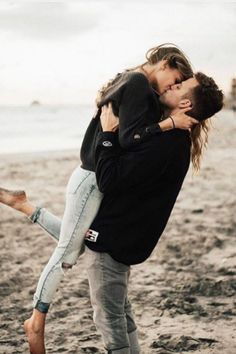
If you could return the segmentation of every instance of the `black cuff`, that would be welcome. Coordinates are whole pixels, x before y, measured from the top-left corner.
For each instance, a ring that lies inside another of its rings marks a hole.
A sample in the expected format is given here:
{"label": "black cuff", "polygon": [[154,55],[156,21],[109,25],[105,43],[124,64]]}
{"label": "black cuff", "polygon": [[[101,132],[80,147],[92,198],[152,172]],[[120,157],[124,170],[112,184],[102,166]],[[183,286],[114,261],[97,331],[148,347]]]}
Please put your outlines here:
{"label": "black cuff", "polygon": [[145,140],[149,138],[147,137],[151,137],[150,136],[162,133],[162,130],[157,122],[146,127],[140,129],[136,131],[135,132],[133,136],[134,141],[138,142],[137,143]]}
{"label": "black cuff", "polygon": [[147,126],[145,129],[146,134],[149,134],[154,135],[158,133],[162,132],[162,131],[159,124],[158,123],[154,123],[154,124]]}

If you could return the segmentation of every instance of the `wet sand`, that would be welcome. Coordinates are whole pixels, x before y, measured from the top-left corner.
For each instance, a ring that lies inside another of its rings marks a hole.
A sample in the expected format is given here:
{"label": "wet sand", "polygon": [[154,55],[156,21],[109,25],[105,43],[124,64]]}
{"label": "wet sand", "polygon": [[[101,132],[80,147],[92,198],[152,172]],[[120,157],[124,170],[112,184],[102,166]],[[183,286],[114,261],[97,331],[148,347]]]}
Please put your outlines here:
{"label": "wet sand", "polygon": [[[209,354],[236,354],[236,199],[235,195],[236,179],[236,116],[222,113],[215,122],[208,149],[203,162],[201,173],[194,178],[190,169],[166,229],[158,245],[149,259],[143,264],[132,267],[129,291],[139,329],[141,346],[144,354],[194,353]],[[20,214],[0,204],[0,262],[1,266],[0,289],[0,354],[28,353],[28,347],[21,324],[31,313],[32,298],[39,275],[55,246],[55,242],[38,226],[32,224]],[[78,263],[63,281],[57,293],[48,318],[46,340],[47,353],[92,353],[103,353],[103,345],[93,323],[84,258],[83,256]],[[68,151],[64,152],[17,155],[1,155],[0,160],[0,175],[1,185],[6,188],[26,189],[33,202],[45,207],[61,217],[63,213],[65,187],[70,174],[79,162],[79,151]]]}

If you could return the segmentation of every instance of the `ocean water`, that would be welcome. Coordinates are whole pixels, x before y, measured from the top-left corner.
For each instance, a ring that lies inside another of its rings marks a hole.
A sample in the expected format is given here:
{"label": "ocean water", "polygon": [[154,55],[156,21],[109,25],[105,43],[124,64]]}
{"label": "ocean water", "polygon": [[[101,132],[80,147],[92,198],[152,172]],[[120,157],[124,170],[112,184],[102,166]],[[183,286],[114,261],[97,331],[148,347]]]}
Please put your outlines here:
{"label": "ocean water", "polygon": [[86,129],[95,111],[95,106],[80,105],[72,106],[50,106],[34,105],[26,107],[0,107],[0,154],[13,153],[38,152],[43,151],[53,151],[71,149],[80,149],[81,143]]}
{"label": "ocean water", "polygon": [[[87,127],[94,114],[95,107],[91,105],[59,106],[49,106],[36,105],[25,107],[0,107],[0,154],[33,152],[54,151],[73,149],[80,149],[83,137]],[[236,125],[236,114],[229,110],[222,110],[213,120],[217,133],[217,139],[227,139],[227,136],[220,135],[223,125],[235,131]],[[229,141],[229,147],[233,143]]]}

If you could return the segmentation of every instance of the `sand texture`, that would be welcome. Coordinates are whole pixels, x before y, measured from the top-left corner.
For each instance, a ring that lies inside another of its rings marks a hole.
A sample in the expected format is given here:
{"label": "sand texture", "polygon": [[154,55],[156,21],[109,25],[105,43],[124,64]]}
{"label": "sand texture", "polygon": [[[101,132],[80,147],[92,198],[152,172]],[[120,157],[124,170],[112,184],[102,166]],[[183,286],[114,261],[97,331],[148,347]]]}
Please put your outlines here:
{"label": "sand texture", "polygon": [[[208,150],[205,156],[201,172],[198,176],[193,178],[190,169],[166,229],[158,245],[149,259],[143,264],[132,267],[129,291],[138,326],[143,354],[195,353],[208,354],[236,354],[236,207],[236,116],[228,115],[225,121],[223,112],[215,122]],[[39,275],[55,246],[55,242],[38,226],[32,224],[21,214],[7,207],[0,205],[0,353],[5,354],[29,353],[22,326],[23,321],[30,316],[33,296]],[[63,281],[57,293],[49,315],[46,330],[46,343],[47,353],[66,353],[70,354],[103,353],[103,345],[93,323],[84,256]],[[65,187],[70,174],[79,162],[79,151],[68,151],[66,152],[0,156],[0,181],[2,187],[25,189],[33,202],[47,208],[59,216],[63,215]]]}

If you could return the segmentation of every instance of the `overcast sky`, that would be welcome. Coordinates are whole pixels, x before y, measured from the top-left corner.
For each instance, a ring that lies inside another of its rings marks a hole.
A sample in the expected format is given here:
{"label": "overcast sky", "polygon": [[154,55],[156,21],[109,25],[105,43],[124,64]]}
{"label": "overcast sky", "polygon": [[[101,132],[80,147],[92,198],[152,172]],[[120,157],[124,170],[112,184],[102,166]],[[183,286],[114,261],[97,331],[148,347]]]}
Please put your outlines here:
{"label": "overcast sky", "polygon": [[172,42],[181,47],[193,63],[195,70],[201,70],[214,77],[217,82],[225,91],[229,91],[231,78],[236,76],[236,1],[211,1],[123,0],[84,0],[68,1],[0,1],[0,104],[30,104],[34,99],[46,104],[93,103],[97,89],[117,72],[145,61],[144,57],[147,50],[152,47],[164,42]]}

